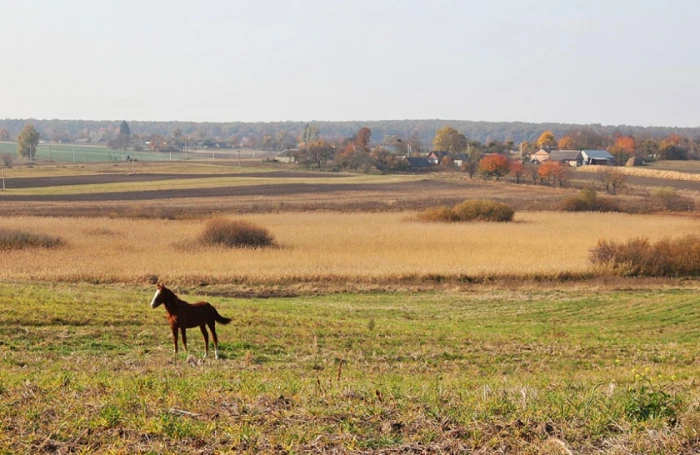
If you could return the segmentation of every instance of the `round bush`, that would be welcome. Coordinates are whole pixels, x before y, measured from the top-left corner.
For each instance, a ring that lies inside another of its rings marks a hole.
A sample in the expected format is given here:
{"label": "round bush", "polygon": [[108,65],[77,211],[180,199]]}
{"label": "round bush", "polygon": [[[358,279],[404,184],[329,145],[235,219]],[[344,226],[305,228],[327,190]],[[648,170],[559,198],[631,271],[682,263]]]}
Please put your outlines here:
{"label": "round bush", "polygon": [[506,204],[494,201],[486,200],[467,200],[452,207],[443,206],[427,209],[419,213],[417,217],[420,221],[437,222],[462,222],[477,221],[505,222],[512,221],[515,211]]}
{"label": "round bush", "polygon": [[273,246],[275,245],[275,240],[271,233],[267,229],[244,220],[229,220],[222,217],[208,220],[199,239],[201,244],[212,246],[224,246],[234,248],[259,248]]}
{"label": "round bush", "polygon": [[468,200],[456,205],[453,210],[458,221],[481,221],[504,222],[512,221],[515,211],[509,206],[503,203],[487,200]]}
{"label": "round bush", "polygon": [[417,216],[420,221],[433,222],[447,222],[456,221],[453,209],[447,206],[440,206],[438,207],[430,208],[419,212]]}
{"label": "round bush", "polygon": [[564,198],[558,205],[559,210],[571,212],[616,212],[621,210],[616,203],[610,199],[597,197],[595,190],[588,188],[580,191],[577,195]]}

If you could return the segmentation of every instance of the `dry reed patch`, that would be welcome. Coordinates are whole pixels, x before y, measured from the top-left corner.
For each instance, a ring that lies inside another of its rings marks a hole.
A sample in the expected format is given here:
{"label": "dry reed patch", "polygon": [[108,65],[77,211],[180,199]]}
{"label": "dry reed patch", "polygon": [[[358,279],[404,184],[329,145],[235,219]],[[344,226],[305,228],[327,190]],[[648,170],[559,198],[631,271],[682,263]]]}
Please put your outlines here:
{"label": "dry reed patch", "polygon": [[0,226],[0,250],[15,250],[41,248],[54,248],[63,245],[63,240],[59,237],[42,234],[37,234],[33,232],[21,230],[5,229]]}
{"label": "dry reed patch", "polygon": [[199,243],[205,246],[220,246],[232,248],[256,248],[271,247],[275,245],[275,240],[271,233],[266,228],[254,224],[246,220],[230,220],[223,217],[216,217],[207,221],[203,230],[199,237]]}
{"label": "dry reed patch", "polygon": [[[635,167],[616,167],[615,171],[625,175],[656,178],[662,179],[677,180],[700,182],[700,174],[687,173],[683,172],[668,170],[651,169]],[[579,172],[602,173],[610,169],[604,166],[583,166],[576,169]]]}
{"label": "dry reed patch", "polygon": [[[408,213],[290,213],[247,215],[249,221],[267,227],[282,248],[230,251],[207,247],[177,248],[176,245],[191,242],[201,231],[204,222],[196,220],[149,220],[16,217],[0,219],[0,228],[25,229],[30,226],[37,232],[60,233],[71,247],[58,250],[6,252],[0,262],[0,278],[81,281],[98,280],[128,282],[141,281],[147,276],[156,275],[169,282],[217,281],[222,282],[258,281],[271,283],[301,281],[346,280],[375,281],[433,274],[446,276],[492,274],[527,276],[539,273],[585,272],[589,269],[588,254],[599,239],[623,241],[639,231],[652,240],[660,239],[672,232],[678,236],[697,232],[700,221],[692,218],[616,214],[518,212],[514,223],[482,224],[438,224],[406,221]],[[114,235],[99,234],[108,228]]]}

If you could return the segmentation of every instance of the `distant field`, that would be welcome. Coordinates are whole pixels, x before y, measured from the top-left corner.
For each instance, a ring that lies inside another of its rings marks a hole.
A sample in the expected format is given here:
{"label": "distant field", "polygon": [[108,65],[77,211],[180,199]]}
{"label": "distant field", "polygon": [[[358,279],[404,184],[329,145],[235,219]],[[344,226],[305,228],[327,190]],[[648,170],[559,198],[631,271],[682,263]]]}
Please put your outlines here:
{"label": "distant field", "polygon": [[[238,158],[238,152],[233,150],[221,150],[186,152],[185,153],[175,152],[171,153],[167,152],[135,151],[112,150],[105,146],[62,144],[38,144],[36,155],[36,159],[67,163],[87,163],[121,161],[125,161],[130,158],[142,161],[183,161],[203,159],[234,159]],[[0,142],[0,154],[7,153],[17,156],[17,144],[13,142]],[[250,159],[255,152],[247,150],[241,153],[241,157]],[[263,156],[263,152],[257,152],[259,157]]]}
{"label": "distant field", "polygon": [[683,455],[697,454],[700,435],[697,345],[700,341],[700,315],[695,288],[634,291],[569,290],[529,291],[485,290],[468,292],[347,294],[281,299],[249,300],[182,294],[190,302],[206,297],[225,315],[233,318],[232,324],[218,327],[222,360],[202,359],[203,342],[197,329],[188,330],[189,353],[173,354],[164,311],[147,307],[154,288],[0,281],[0,454],[61,453],[443,453],[592,454],[621,455],[648,453]]}
{"label": "distant field", "polygon": [[700,161],[660,161],[649,164],[649,168],[657,170],[666,171],[672,171],[688,173],[692,174],[696,174],[700,173]]}
{"label": "distant field", "polygon": [[0,218],[0,227],[58,236],[66,240],[66,246],[53,250],[3,251],[0,266],[0,279],[140,283],[149,275],[157,275],[170,282],[187,283],[240,283],[273,285],[287,283],[417,283],[437,277],[456,280],[460,276],[555,276],[566,273],[581,274],[589,272],[588,253],[600,239],[624,240],[642,235],[651,239],[697,233],[700,228],[700,219],[687,217],[580,213],[518,212],[513,223],[424,223],[411,220],[412,212],[386,213],[285,213],[248,215],[243,218],[268,228],[278,240],[280,248],[267,250],[232,250],[199,247],[193,243],[203,227],[204,220],[149,220],[93,218],[14,217]]}

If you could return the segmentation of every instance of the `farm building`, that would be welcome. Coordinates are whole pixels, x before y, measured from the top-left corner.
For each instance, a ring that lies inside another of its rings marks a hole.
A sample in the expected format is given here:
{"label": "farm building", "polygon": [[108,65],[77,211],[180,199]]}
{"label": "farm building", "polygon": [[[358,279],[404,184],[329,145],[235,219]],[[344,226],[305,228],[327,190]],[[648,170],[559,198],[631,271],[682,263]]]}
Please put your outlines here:
{"label": "farm building", "polygon": [[539,163],[540,164],[548,159],[549,159],[549,152],[543,149],[540,149],[540,150],[530,156],[530,161],[534,163],[535,162]]}
{"label": "farm building", "polygon": [[448,157],[452,158],[454,165],[458,167],[462,165],[462,164],[469,159],[467,155],[463,153],[452,153],[445,151],[433,151],[426,157],[433,165],[438,165],[442,163],[444,158]]}
{"label": "farm building", "polygon": [[613,165],[617,163],[613,155],[611,155],[608,151],[604,150],[584,150],[581,152],[583,160],[583,164],[590,165]]}
{"label": "farm building", "polygon": [[549,160],[568,164],[573,167],[577,167],[582,165],[583,161],[582,152],[578,150],[552,150],[549,155]]}
{"label": "farm building", "polygon": [[406,157],[405,159],[411,171],[424,171],[433,168],[433,164],[428,158],[422,157]]}
{"label": "farm building", "polygon": [[449,156],[449,152],[445,151],[432,151],[427,157],[427,158],[432,164],[436,165],[440,164],[445,157]]}
{"label": "farm building", "polygon": [[296,157],[299,152],[299,149],[287,149],[278,153],[274,156],[274,160],[278,162],[285,163],[292,163],[296,162]]}

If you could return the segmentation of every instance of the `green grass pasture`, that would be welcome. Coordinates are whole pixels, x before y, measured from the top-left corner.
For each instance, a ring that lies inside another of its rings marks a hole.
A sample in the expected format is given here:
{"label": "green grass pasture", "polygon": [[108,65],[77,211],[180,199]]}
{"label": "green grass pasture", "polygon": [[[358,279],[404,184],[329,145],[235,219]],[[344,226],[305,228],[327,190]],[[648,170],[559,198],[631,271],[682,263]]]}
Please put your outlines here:
{"label": "green grass pasture", "polygon": [[[125,161],[128,156],[137,160],[146,161],[158,161],[192,159],[193,154],[177,153],[159,153],[148,151],[133,151],[113,150],[103,146],[96,146],[53,144],[39,144],[36,153],[36,159],[45,160],[49,160],[57,162],[71,162],[82,163],[116,161]],[[0,142],[0,155],[5,153],[17,156],[17,144],[12,142]]]}
{"label": "green grass pasture", "polygon": [[187,301],[206,298],[234,322],[219,328],[222,360],[202,359],[203,343],[198,330],[188,330],[189,353],[173,354],[163,308],[149,309],[152,288],[0,282],[0,453],[78,452],[83,453],[371,452],[414,453],[694,453],[700,443],[699,368],[700,316],[696,290],[588,291],[499,291],[351,294],[251,300],[180,294]]}

